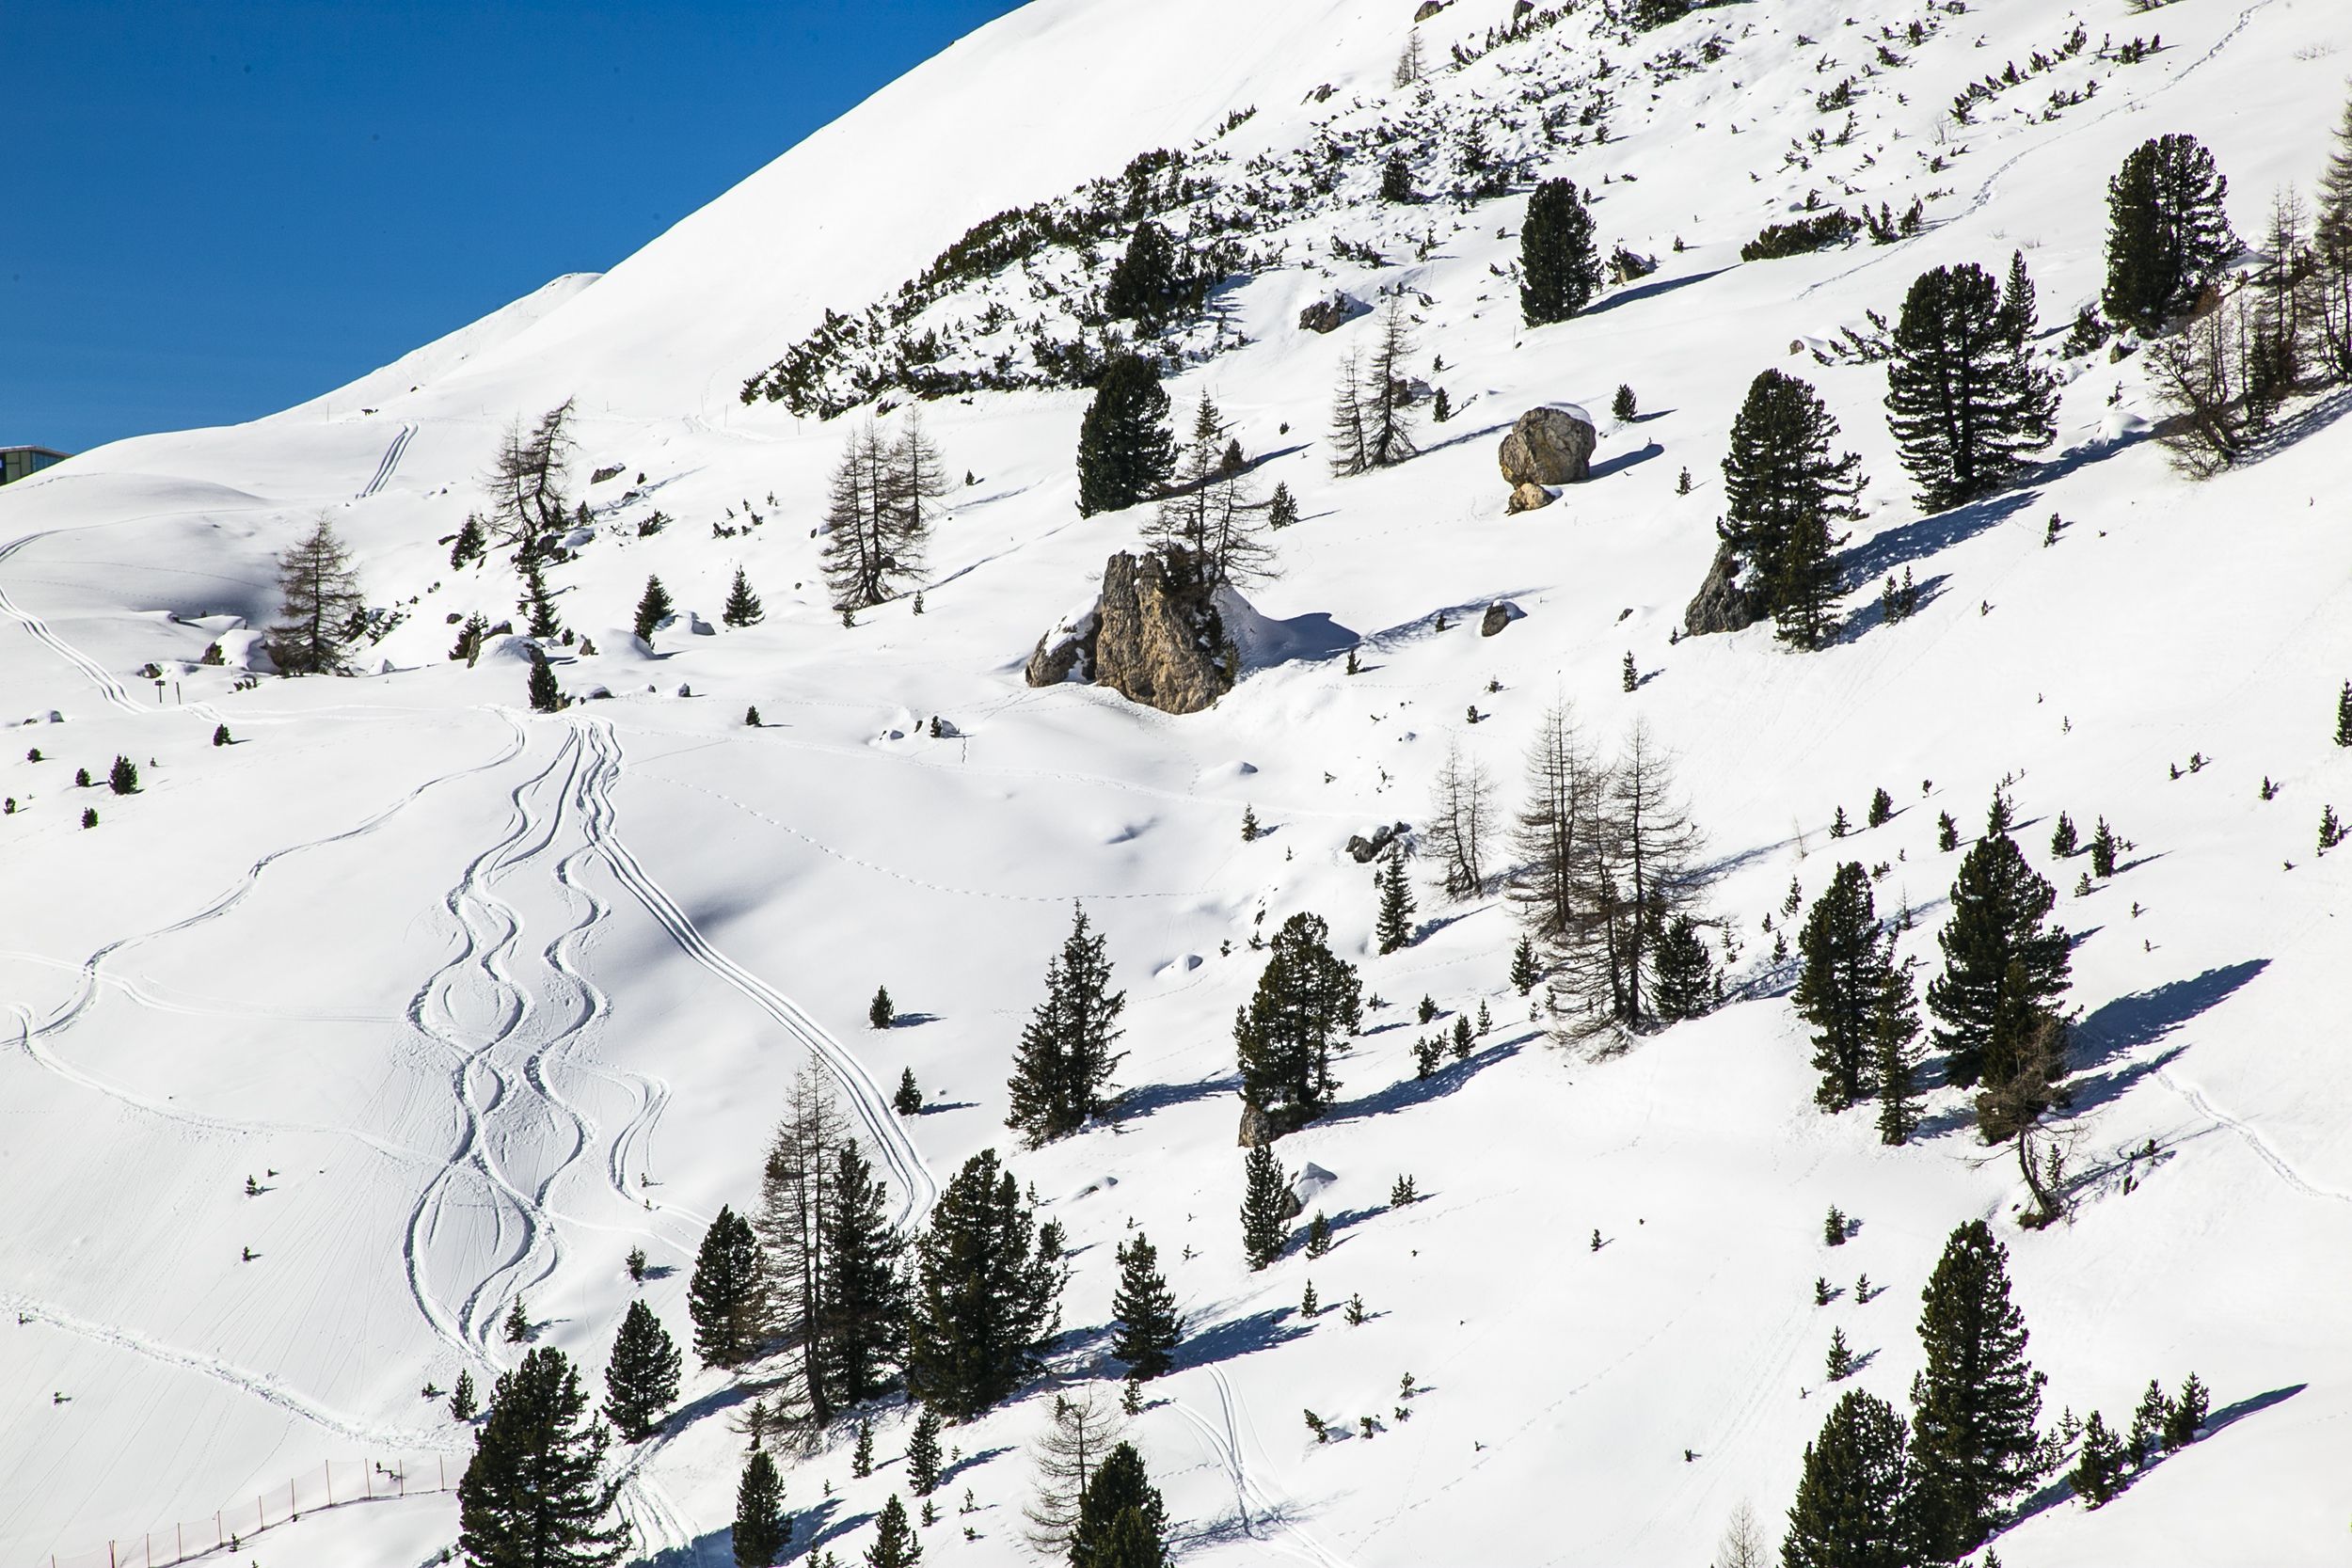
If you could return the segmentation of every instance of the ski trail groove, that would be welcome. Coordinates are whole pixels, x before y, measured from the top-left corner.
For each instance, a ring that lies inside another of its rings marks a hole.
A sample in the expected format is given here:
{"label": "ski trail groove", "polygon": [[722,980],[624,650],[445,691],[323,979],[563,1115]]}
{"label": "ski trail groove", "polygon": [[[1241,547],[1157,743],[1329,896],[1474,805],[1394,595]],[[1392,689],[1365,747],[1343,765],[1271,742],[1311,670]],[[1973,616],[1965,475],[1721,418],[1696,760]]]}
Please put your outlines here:
{"label": "ski trail groove", "polygon": [[[1242,1529],[1251,1540],[1273,1550],[1323,1568],[1351,1568],[1350,1563],[1290,1520],[1250,1473],[1241,1447],[1240,1421],[1246,1418],[1222,1370],[1214,1367],[1206,1369],[1218,1395],[1219,1412],[1215,1420],[1181,1401],[1170,1401],[1173,1410],[1193,1427],[1205,1443],[1232,1484]],[[1262,1528],[1270,1521],[1290,1540],[1268,1539]]]}
{"label": "ski trail groove", "polygon": [[902,1196],[897,1223],[903,1231],[914,1229],[938,1196],[938,1183],[865,1065],[788,998],[721,953],[644,870],[616,834],[608,792],[621,767],[621,752],[609,721],[591,717],[575,722],[599,758],[597,790],[606,806],[600,816],[591,816],[587,831],[614,874],[689,957],[745,996],[826,1066],[867,1137],[897,1179]]}
{"label": "ski trail groove", "polygon": [[354,499],[366,499],[379,493],[393,475],[419,426],[413,423],[405,423],[389,443],[370,481],[356,496]]}
{"label": "ski trail groove", "polygon": [[2309,1180],[2267,1141],[2250,1121],[2233,1116],[2215,1105],[2198,1086],[2175,1076],[2167,1069],[2157,1069],[2155,1076],[2216,1125],[2237,1134],[2258,1158],[2293,1189],[2309,1197],[2352,1203],[2352,1193],[2323,1186]]}

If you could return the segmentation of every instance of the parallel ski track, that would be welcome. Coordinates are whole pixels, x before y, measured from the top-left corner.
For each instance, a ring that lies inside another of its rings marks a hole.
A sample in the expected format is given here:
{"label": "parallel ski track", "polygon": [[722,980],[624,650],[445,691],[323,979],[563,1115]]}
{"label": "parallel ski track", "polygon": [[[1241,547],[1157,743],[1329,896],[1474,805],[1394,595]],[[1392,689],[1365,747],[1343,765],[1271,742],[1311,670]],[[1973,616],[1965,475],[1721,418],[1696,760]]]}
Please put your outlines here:
{"label": "parallel ski track", "polygon": [[[1246,1535],[1274,1552],[1326,1568],[1352,1568],[1348,1561],[1288,1519],[1286,1513],[1251,1473],[1242,1449],[1242,1426],[1248,1418],[1222,1370],[1213,1367],[1206,1369],[1218,1399],[1218,1413],[1213,1418],[1178,1400],[1170,1403],[1175,1412],[1193,1427],[1227,1475],[1234,1492],[1239,1521]],[[1269,1526],[1279,1534],[1266,1533]]]}
{"label": "parallel ski track", "polygon": [[389,443],[370,481],[356,496],[354,499],[366,499],[379,493],[394,474],[410,442],[419,430],[415,423],[405,423]]}

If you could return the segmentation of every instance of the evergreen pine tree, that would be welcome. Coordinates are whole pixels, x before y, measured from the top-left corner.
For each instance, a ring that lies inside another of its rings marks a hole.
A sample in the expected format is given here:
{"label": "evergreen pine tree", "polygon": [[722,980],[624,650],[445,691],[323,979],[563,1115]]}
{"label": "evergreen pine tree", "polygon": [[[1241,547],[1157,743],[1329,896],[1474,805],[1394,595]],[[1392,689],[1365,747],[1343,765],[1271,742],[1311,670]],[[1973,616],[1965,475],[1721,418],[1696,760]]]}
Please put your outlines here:
{"label": "evergreen pine tree", "polygon": [[912,1117],[920,1113],[923,1106],[923,1096],[910,1066],[902,1069],[902,1076],[893,1099],[893,1108],[900,1117]]}
{"label": "evergreen pine tree", "polygon": [[1563,178],[1543,181],[1531,197],[1520,237],[1521,299],[1524,323],[1531,328],[1567,320],[1583,310],[1601,288],[1601,268],[1591,215],[1574,182]]}
{"label": "evergreen pine tree", "polygon": [[534,643],[529,647],[530,664],[527,691],[530,706],[536,712],[548,713],[560,711],[564,705],[563,695],[552,667],[543,650]]}
{"label": "evergreen pine tree", "polygon": [[1688,913],[1677,915],[1656,936],[1652,956],[1652,1004],[1655,1016],[1664,1024],[1702,1016],[1713,1008],[1714,976],[1711,957],[1695,921]]}
{"label": "evergreen pine tree", "polygon": [[1797,943],[1804,963],[1793,999],[1798,1011],[1813,1028],[1813,1066],[1821,1075],[1815,1100],[1832,1113],[1851,1107],[1873,1090],[1873,1017],[1883,990],[1884,963],[1869,876],[1859,863],[1841,863],[1832,881],[1809,911]]}
{"label": "evergreen pine tree", "polygon": [[2057,897],[2049,883],[2033,871],[2007,832],[1994,832],[1970,847],[1951,890],[1951,918],[1937,936],[1947,968],[1927,989],[1928,1008],[1941,1022],[1935,1041],[1950,1054],[1949,1081],[1960,1086],[2008,1080],[2016,1066],[2026,1036],[2045,1018],[2067,987],[2071,963],[2067,933],[2045,923]]}
{"label": "evergreen pine tree", "polygon": [[2025,1358],[2027,1337],[2022,1314],[2010,1300],[2006,1251],[1981,1220],[1971,1220],[1953,1232],[1925,1291],[1919,1328],[1927,1364],[1913,1385],[1913,1459],[1925,1543],[1940,1560],[1950,1561],[1979,1544],[2004,1504],[2037,1481],[2042,1469],[2036,1429],[2043,1377]]}
{"label": "evergreen pine tree", "polygon": [[856,1479],[865,1479],[870,1477],[873,1465],[873,1448],[871,1423],[869,1418],[862,1418],[858,1421],[851,1457],[852,1477]]}
{"label": "evergreen pine tree", "polygon": [[689,1307],[697,1353],[707,1366],[734,1367],[754,1351],[762,1301],[762,1274],[758,1244],[748,1224],[723,1205],[703,1239],[690,1284]]}
{"label": "evergreen pine tree", "polygon": [[1269,529],[1279,530],[1295,525],[1299,520],[1297,502],[1285,483],[1278,483],[1268,501],[1267,525]]}
{"label": "evergreen pine tree", "polygon": [[1038,1227],[1009,1171],[1001,1170],[993,1148],[973,1155],[945,1187],[916,1247],[914,1301],[911,1320],[907,1377],[910,1392],[948,1418],[968,1419],[1000,1402],[1013,1390],[1031,1359],[1033,1348],[1054,1329],[1065,1270],[1040,1250]]}
{"label": "evergreen pine tree", "polygon": [[906,1456],[907,1472],[910,1488],[917,1497],[928,1497],[937,1490],[940,1479],[942,1456],[940,1441],[942,1423],[938,1414],[925,1407],[917,1414],[909,1441]]}
{"label": "evergreen pine tree", "polygon": [[661,623],[673,614],[674,608],[671,597],[657,576],[649,576],[636,610],[633,625],[634,635],[650,648],[654,633]]}
{"label": "evergreen pine tree", "polygon": [[461,1370],[456,1379],[449,1400],[449,1410],[453,1418],[461,1421],[470,1421],[478,1412],[478,1400],[475,1386],[469,1370]]}
{"label": "evergreen pine tree", "polygon": [[1105,366],[1081,426],[1076,460],[1082,516],[1132,506],[1156,493],[1174,468],[1175,453],[1168,426],[1169,403],[1152,362],[1130,353],[1114,356]]}
{"label": "evergreen pine tree", "polygon": [[2067,1475],[2068,1483],[2089,1508],[2097,1509],[2111,1499],[2122,1491],[2122,1446],[2102,1414],[2094,1410],[2084,1426],[2076,1463]]}
{"label": "evergreen pine tree", "polygon": [[1782,640],[1810,649],[1827,637],[1829,610],[1841,587],[1833,554],[1845,538],[1833,532],[1836,523],[1861,516],[1856,501],[1865,484],[1858,453],[1831,457],[1840,428],[1809,383],[1770,369],[1755,378],[1733,425],[1724,467],[1727,510],[1718,531],[1725,543],[1751,566],[1751,586],[1776,622]]}
{"label": "evergreen pine tree", "polygon": [[871,1164],[855,1140],[845,1138],[834,1148],[829,1203],[821,1205],[818,1219],[820,1247],[825,1262],[813,1320],[822,1383],[834,1401],[854,1405],[880,1394],[905,1353],[909,1291],[901,1269],[904,1242],[892,1224],[886,1186],[874,1179]]}
{"label": "evergreen pine tree", "polygon": [[2340,747],[2352,747],[2352,681],[2346,681],[2340,694],[2335,735],[2335,743]]}
{"label": "evergreen pine tree", "polygon": [[1635,419],[1638,405],[1636,396],[1629,385],[1621,383],[1613,398],[1612,416],[1621,423],[1630,422]]}
{"label": "evergreen pine tree", "polygon": [[2011,340],[1994,278],[1979,266],[1941,266],[1920,276],[1909,291],[1893,334],[1886,403],[1889,424],[1923,508],[1940,511],[1982,495],[2008,478],[2027,451],[2046,446],[2055,436],[2056,388]]}
{"label": "evergreen pine tree", "polygon": [[525,596],[517,607],[527,613],[526,631],[531,638],[543,641],[552,641],[561,637],[564,627],[555,610],[541,560],[534,553],[524,558],[520,566],[525,585]]}
{"label": "evergreen pine tree", "polygon": [[2102,302],[2108,317],[2150,335],[2194,305],[2202,287],[2218,274],[2240,247],[2226,214],[2227,180],[2217,172],[2211,153],[2191,135],[2173,134],[2153,138],[2130,153],[2108,185],[2107,277]]}
{"label": "evergreen pine tree", "polygon": [[2208,1418],[2210,1407],[2210,1394],[2193,1371],[2185,1382],[2178,1396],[2169,1403],[2163,1433],[2163,1444],[2167,1452],[2176,1451],[2194,1442]]}
{"label": "evergreen pine tree", "polygon": [[531,1327],[523,1296],[518,1295],[512,1300],[502,1324],[503,1337],[510,1344],[526,1342],[530,1335]]}
{"label": "evergreen pine tree", "polygon": [[642,1299],[631,1301],[615,1340],[606,1373],[608,1395],[602,1410],[625,1442],[639,1443],[650,1436],[677,1395],[681,1357],[670,1335]]}
{"label": "evergreen pine tree", "polygon": [[453,570],[461,569],[470,562],[483,559],[486,548],[486,539],[479,515],[469,514],[453,543],[450,562]]}
{"label": "evergreen pine tree", "polygon": [[735,571],[730,591],[723,608],[722,620],[726,626],[739,628],[754,625],[764,619],[764,610],[759,597],[751,590],[743,568],[739,565]]}
{"label": "evergreen pine tree", "polygon": [[1326,922],[1303,911],[1290,917],[1271,941],[1269,958],[1249,1005],[1237,1010],[1234,1034],[1247,1102],[1283,1120],[1301,1125],[1328,1107],[1338,1085],[1330,1071],[1330,1057],[1338,1043],[1360,1026],[1360,988],[1355,968],[1330,953]]}
{"label": "evergreen pine tree", "polygon": [[1377,876],[1379,894],[1378,914],[1375,927],[1379,953],[1385,956],[1409,944],[1413,930],[1410,918],[1416,908],[1400,855],[1391,855]]}
{"label": "evergreen pine tree", "polygon": [[1834,1328],[1832,1340],[1825,1360],[1825,1373],[1827,1380],[1832,1382],[1842,1381],[1851,1376],[1854,1370],[1854,1357],[1841,1327]]}
{"label": "evergreen pine tree", "polygon": [[1129,1443],[1120,1442],[1106,1453],[1081,1494],[1076,1525],[1071,1539],[1071,1568],[1168,1568],[1166,1508],[1158,1489],[1152,1483],[1139,1452]]}
{"label": "evergreen pine tree", "polygon": [[888,1498],[877,1519],[875,1542],[863,1555],[866,1568],[912,1568],[922,1554],[906,1510],[899,1497],[894,1493]]}
{"label": "evergreen pine tree", "polygon": [[2000,302],[2001,324],[2006,339],[2013,350],[2023,353],[2038,325],[2037,291],[2028,272],[2021,250],[2015,250],[2004,283]]}
{"label": "evergreen pine tree", "polygon": [[1391,204],[1413,204],[1418,198],[1413,185],[1410,166],[1403,151],[1392,151],[1384,163],[1379,194],[1382,200]]}
{"label": "evergreen pine tree", "polygon": [[2080,847],[2076,827],[2062,810],[2058,815],[2052,835],[2051,853],[2056,858],[2068,858],[2076,853]]}
{"label": "evergreen pine tree", "polygon": [[609,1438],[604,1427],[585,1420],[588,1402],[576,1370],[558,1349],[533,1349],[516,1369],[501,1376],[460,1486],[458,1550],[477,1568],[605,1568],[621,1560],[628,1536],[627,1527],[603,1528],[611,1497],[599,1476]]}
{"label": "evergreen pine tree", "polygon": [[1520,996],[1527,996],[1541,977],[1535,956],[1533,938],[1522,934],[1514,951],[1508,980]]}
{"label": "evergreen pine tree", "polygon": [[885,986],[878,986],[877,991],[869,1004],[868,1020],[870,1027],[879,1030],[890,1029],[894,1025],[896,1019],[896,1008]]}
{"label": "evergreen pine tree", "polygon": [[1873,829],[1883,825],[1890,820],[1894,813],[1893,803],[1890,794],[1883,787],[1875,789],[1867,816],[1867,825]]}
{"label": "evergreen pine tree", "polygon": [[331,673],[341,667],[358,632],[363,602],[348,552],[326,514],[320,514],[311,531],[278,558],[278,575],[282,602],[281,619],[270,629],[264,647],[279,672],[288,675]]}
{"label": "evergreen pine tree", "polygon": [[1177,310],[1181,302],[1178,260],[1175,245],[1160,225],[1148,219],[1138,224],[1122,257],[1113,269],[1103,294],[1103,312],[1111,319],[1136,322],[1140,332],[1151,333]]}
{"label": "evergreen pine tree", "polygon": [[1157,1269],[1156,1253],[1140,1229],[1117,1250],[1117,1259],[1121,1272],[1112,1303],[1112,1313],[1120,1324],[1113,1341],[1113,1354],[1128,1365],[1130,1380],[1142,1381],[1164,1375],[1172,1366],[1171,1353],[1181,1339],[1184,1324],[1165,1278]]}
{"label": "evergreen pine tree", "polygon": [[2124,1446],[2133,1468],[2144,1467],[2159,1452],[2169,1410],[2169,1402],[2159,1382],[2152,1378],[2135,1413]]}
{"label": "evergreen pine tree", "polygon": [[1915,1553],[1907,1497],[1909,1476],[1905,1423],[1887,1402],[1859,1389],[1845,1393],[1831,1411],[1815,1441],[1808,1446],[1782,1550],[1782,1568],[1910,1568],[1920,1560]]}
{"label": "evergreen pine tree", "polygon": [[1841,802],[1836,808],[1833,821],[1829,830],[1829,836],[1836,838],[1842,838],[1849,835],[1851,828]]}
{"label": "evergreen pine tree", "polygon": [[1084,908],[1073,908],[1073,927],[1045,974],[1046,995],[1023,1031],[1009,1088],[1008,1125],[1023,1132],[1031,1147],[1069,1134],[1108,1108],[1107,1087],[1123,1053],[1115,1049],[1122,1032],[1117,1023],[1125,1004],[1125,992],[1110,990],[1111,971],[1104,936],[1091,932]]}
{"label": "evergreen pine tree", "polygon": [[125,755],[118,754],[110,768],[108,781],[110,791],[117,796],[124,796],[135,793],[139,790],[139,777],[136,766]]}
{"label": "evergreen pine tree", "polygon": [[1877,1127],[1883,1145],[1901,1146],[1916,1130],[1921,1119],[1923,1097],[1917,1082],[1921,1064],[1915,1042],[1919,1028],[1913,985],[1908,968],[1894,961],[1891,934],[1887,950],[1879,966],[1879,986],[1869,1022],[1873,1071],[1879,1101]]}
{"label": "evergreen pine tree", "polygon": [[737,1568],[771,1568],[791,1542],[790,1519],[784,1511],[782,1481],[772,1458],[764,1448],[755,1448],[746,1462],[739,1484],[736,1514],[732,1534],[733,1555]]}
{"label": "evergreen pine tree", "polygon": [[1950,851],[1958,847],[1958,832],[1956,821],[1948,812],[1939,812],[1937,847],[1940,851]]}
{"label": "evergreen pine tree", "polygon": [[1268,1145],[1253,1146],[1245,1157],[1245,1190],[1241,1210],[1244,1254],[1252,1271],[1262,1270],[1281,1254],[1287,1240],[1287,1213],[1291,1199],[1283,1169]]}

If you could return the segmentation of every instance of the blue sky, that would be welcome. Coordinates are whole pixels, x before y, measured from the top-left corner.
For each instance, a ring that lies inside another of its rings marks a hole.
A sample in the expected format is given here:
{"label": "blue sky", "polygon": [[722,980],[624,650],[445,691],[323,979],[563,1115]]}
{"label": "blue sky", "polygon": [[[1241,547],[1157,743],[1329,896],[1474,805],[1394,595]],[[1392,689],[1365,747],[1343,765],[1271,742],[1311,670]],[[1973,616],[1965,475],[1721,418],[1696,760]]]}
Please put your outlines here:
{"label": "blue sky", "polygon": [[248,420],[319,393],[569,271],[605,269],[891,79],[983,22],[1014,8],[1013,0],[8,0],[0,14],[0,439],[80,450],[129,434]]}

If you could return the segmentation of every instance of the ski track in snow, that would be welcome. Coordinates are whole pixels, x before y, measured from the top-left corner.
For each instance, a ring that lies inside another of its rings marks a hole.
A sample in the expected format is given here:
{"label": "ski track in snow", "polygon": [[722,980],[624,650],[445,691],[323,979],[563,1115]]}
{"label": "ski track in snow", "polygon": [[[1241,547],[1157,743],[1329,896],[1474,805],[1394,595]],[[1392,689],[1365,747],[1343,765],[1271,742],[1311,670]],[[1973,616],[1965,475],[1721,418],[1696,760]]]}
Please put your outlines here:
{"label": "ski track in snow", "polygon": [[414,422],[405,423],[391,440],[368,483],[355,496],[354,499],[366,499],[379,493],[393,475],[418,428]]}
{"label": "ski track in snow", "polygon": [[2200,1087],[2159,1067],[2153,1075],[2216,1125],[2234,1133],[2270,1168],[2292,1188],[2309,1197],[2352,1203],[2352,1193],[2316,1184],[2304,1177],[2261,1132],[2251,1121],[2232,1115],[2214,1104]]}
{"label": "ski track in snow", "polygon": [[270,1404],[348,1441],[377,1449],[453,1452],[457,1448],[447,1431],[371,1424],[338,1413],[263,1375],[242,1369],[203,1353],[181,1349],[126,1330],[83,1319],[49,1304],[14,1293],[0,1293],[0,1307],[70,1334],[206,1376]]}
{"label": "ski track in snow", "polygon": [[[938,1196],[938,1182],[865,1065],[792,1001],[720,952],[644,870],[616,834],[609,804],[604,816],[588,819],[591,837],[619,879],[690,957],[751,1000],[791,1037],[825,1064],[872,1146],[894,1174],[901,1197],[897,1222],[901,1230],[914,1230]],[[597,718],[580,720],[576,727],[601,759],[602,789],[608,792],[621,767],[621,750],[609,721]]]}
{"label": "ski track in snow", "polygon": [[[1232,1483],[1241,1528],[1251,1540],[1285,1556],[1327,1568],[1352,1568],[1348,1562],[1287,1517],[1287,1511],[1266,1492],[1249,1467],[1242,1447],[1242,1428],[1248,1418],[1221,1369],[1205,1369],[1218,1397],[1218,1414],[1213,1418],[1181,1401],[1171,1401],[1171,1407],[1194,1429]],[[1265,1534],[1265,1525],[1273,1524],[1280,1532],[1279,1538]],[[1253,1445],[1257,1440],[1253,1426],[1248,1436]]]}

